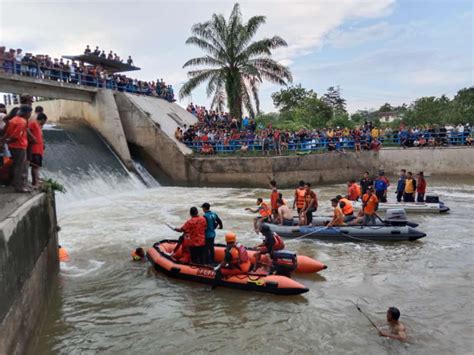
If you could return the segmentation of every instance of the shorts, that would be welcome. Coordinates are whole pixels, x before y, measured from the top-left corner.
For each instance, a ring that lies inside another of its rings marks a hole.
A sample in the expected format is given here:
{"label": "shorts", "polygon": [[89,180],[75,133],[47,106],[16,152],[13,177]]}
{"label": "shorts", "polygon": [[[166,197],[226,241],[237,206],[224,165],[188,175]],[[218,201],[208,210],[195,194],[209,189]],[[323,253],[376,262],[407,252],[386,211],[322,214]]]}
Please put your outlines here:
{"label": "shorts", "polygon": [[283,219],[282,223],[284,227],[285,226],[293,226],[293,219]]}
{"label": "shorts", "polygon": [[32,167],[42,167],[42,159],[43,159],[42,155],[38,154],[31,154],[30,165]]}

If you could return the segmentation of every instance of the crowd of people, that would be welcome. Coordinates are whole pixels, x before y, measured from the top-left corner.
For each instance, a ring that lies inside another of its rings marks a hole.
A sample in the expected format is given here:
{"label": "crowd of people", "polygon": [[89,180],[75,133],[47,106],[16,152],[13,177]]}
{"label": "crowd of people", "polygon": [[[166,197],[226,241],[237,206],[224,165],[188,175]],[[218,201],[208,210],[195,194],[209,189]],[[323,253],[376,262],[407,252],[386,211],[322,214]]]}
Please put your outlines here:
{"label": "crowd of people", "polygon": [[[125,75],[108,71],[104,66],[87,64],[82,61],[68,60],[52,58],[48,55],[24,53],[22,49],[10,49],[8,52],[4,46],[0,48],[0,72],[68,83],[110,89],[118,91],[150,96],[161,98],[171,102],[175,102],[173,87],[165,82],[161,79],[154,81],[144,81],[128,77]],[[121,62],[121,59],[114,53],[110,52],[104,59]],[[90,55],[99,55],[99,57],[106,54],[97,47]],[[133,61],[129,55],[127,63],[133,66]],[[86,51],[90,50],[90,48],[86,48]]]}
{"label": "crowd of people", "polygon": [[[34,111],[32,107],[33,99],[30,95],[22,95],[20,99],[20,106],[15,107],[7,113],[4,105],[0,103],[0,184],[6,186],[11,185],[17,193],[27,193],[39,188],[41,184],[40,173],[40,169],[42,166],[44,150],[44,143],[42,129],[48,118],[41,106],[36,106]],[[28,170],[29,166],[31,171],[31,185],[28,181]]]}
{"label": "crowd of people", "polygon": [[[450,142],[472,145],[471,130],[470,124],[458,126],[455,130],[446,130],[430,127],[432,128],[423,129],[416,127],[412,129],[402,127],[397,131],[387,128],[383,129],[374,126],[372,122],[367,122],[353,129],[339,127],[318,129],[302,129],[295,131],[274,128],[271,123],[265,126],[248,117],[238,119],[225,112],[220,112],[190,103],[186,109],[197,118],[197,123],[191,126],[177,127],[174,137],[194,150],[205,155],[211,155],[221,152],[239,152],[258,151],[264,155],[273,154],[281,155],[288,151],[300,151],[325,150],[343,153],[348,149],[357,151],[370,150],[378,151],[384,144],[391,145],[400,145],[404,147],[418,147],[446,145]],[[459,141],[452,139],[458,137]]]}
{"label": "crowd of people", "polygon": [[[100,50],[98,45],[95,48],[93,52],[90,48],[90,45],[87,45],[84,51],[85,56],[86,55],[93,55],[97,57],[111,61],[114,61],[119,63],[123,63],[123,60],[115,53],[114,53],[111,49],[107,55],[104,50]],[[132,56],[129,56],[126,62],[128,66],[133,66],[133,61],[131,57]]]}

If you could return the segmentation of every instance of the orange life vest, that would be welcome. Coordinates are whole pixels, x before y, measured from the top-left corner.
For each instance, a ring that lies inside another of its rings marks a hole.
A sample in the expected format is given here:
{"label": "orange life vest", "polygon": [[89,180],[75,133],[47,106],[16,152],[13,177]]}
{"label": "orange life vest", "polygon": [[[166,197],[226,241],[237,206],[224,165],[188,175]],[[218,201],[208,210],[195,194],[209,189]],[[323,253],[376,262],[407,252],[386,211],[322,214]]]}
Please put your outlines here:
{"label": "orange life vest", "polygon": [[58,249],[59,260],[63,262],[66,262],[70,260],[69,255],[66,250],[62,247]]}
{"label": "orange life vest", "polygon": [[300,209],[300,208],[304,208],[305,202],[306,189],[297,188],[295,191],[296,207]]}
{"label": "orange life vest", "polygon": [[352,204],[348,199],[344,198],[343,198],[339,200],[339,203],[344,202],[345,206],[340,208],[345,216],[353,214],[353,208]]}
{"label": "orange life vest", "polygon": [[280,236],[276,233],[273,234],[275,240],[275,244],[274,245],[273,250],[281,250],[285,248],[285,246],[284,242]]}
{"label": "orange life vest", "polygon": [[271,210],[265,202],[262,202],[259,207],[260,207],[259,212],[261,216],[265,218],[273,214]]}

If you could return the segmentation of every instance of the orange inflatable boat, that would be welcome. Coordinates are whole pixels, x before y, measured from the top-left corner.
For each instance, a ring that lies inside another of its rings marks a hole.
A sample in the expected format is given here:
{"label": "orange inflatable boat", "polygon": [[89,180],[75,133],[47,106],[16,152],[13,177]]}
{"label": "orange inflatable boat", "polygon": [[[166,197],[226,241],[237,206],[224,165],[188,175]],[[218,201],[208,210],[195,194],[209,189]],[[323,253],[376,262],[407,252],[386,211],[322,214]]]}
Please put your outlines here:
{"label": "orange inflatable boat", "polygon": [[[212,266],[188,264],[178,262],[171,258],[170,254],[177,244],[177,240],[163,240],[163,241],[155,243],[153,247],[147,250],[147,258],[156,270],[160,271],[169,276],[181,279],[213,285],[251,291],[264,292],[279,295],[298,295],[309,291],[308,288],[287,276],[271,274],[261,268],[254,272],[224,277],[220,279],[215,279],[216,273]],[[216,262],[222,260],[224,253],[224,246],[217,246],[215,250]],[[254,250],[252,256],[256,252]]]}

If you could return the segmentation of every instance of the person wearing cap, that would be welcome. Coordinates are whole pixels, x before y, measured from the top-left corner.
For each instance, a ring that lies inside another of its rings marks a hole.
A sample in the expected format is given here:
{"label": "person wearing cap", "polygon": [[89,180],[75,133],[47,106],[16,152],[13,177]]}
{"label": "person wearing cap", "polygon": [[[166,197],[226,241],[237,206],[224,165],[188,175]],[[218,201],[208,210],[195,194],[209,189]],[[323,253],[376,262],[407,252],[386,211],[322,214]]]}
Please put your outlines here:
{"label": "person wearing cap", "polygon": [[214,243],[216,235],[216,228],[222,229],[223,225],[222,221],[216,213],[210,210],[211,205],[206,202],[201,206],[204,213],[204,218],[206,219],[207,225],[205,232],[206,257],[206,263],[209,264],[214,263]]}
{"label": "person wearing cap", "polygon": [[220,265],[217,270],[216,277],[218,279],[222,276],[228,276],[249,273],[251,265],[249,256],[246,248],[241,244],[237,242],[236,234],[232,232],[228,232],[225,236],[226,246],[225,254],[224,255],[224,259]]}
{"label": "person wearing cap", "polygon": [[364,225],[368,225],[370,224],[375,225],[376,221],[375,222],[375,217],[379,202],[377,197],[374,193],[374,189],[373,186],[369,186],[367,190],[366,194],[363,195],[362,200],[363,205],[362,206],[362,211],[364,218]]}
{"label": "person wearing cap", "polygon": [[4,140],[7,144],[13,161],[11,168],[12,184],[16,192],[30,192],[26,185],[27,169],[27,162],[26,155],[28,144],[27,132],[28,128],[28,120],[32,114],[32,110],[31,106],[25,105],[21,105],[16,116],[9,121],[4,134]]}
{"label": "person wearing cap", "polygon": [[186,242],[186,244],[189,248],[191,256],[192,263],[199,264],[206,264],[205,231],[207,227],[207,221],[203,216],[199,216],[198,208],[194,207],[190,207],[190,215],[191,217],[182,227],[173,229],[176,231],[184,233]]}

